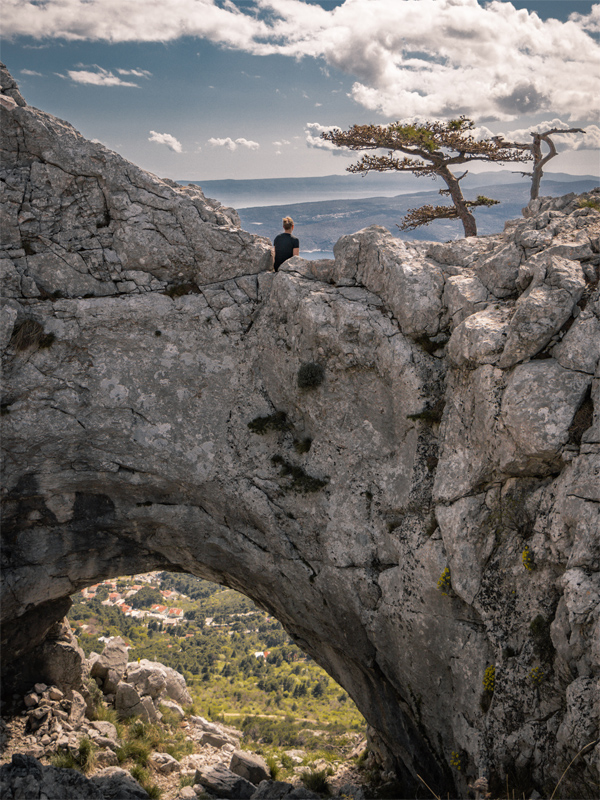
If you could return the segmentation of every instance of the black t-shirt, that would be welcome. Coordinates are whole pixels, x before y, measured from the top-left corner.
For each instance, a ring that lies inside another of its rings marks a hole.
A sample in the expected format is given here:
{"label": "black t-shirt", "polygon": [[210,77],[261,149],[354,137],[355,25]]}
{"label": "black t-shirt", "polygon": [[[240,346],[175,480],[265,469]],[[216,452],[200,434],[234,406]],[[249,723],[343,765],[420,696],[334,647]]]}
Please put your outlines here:
{"label": "black t-shirt", "polygon": [[274,240],[275,253],[274,270],[277,271],[282,263],[293,256],[293,251],[295,248],[299,248],[299,239],[286,232],[278,234]]}

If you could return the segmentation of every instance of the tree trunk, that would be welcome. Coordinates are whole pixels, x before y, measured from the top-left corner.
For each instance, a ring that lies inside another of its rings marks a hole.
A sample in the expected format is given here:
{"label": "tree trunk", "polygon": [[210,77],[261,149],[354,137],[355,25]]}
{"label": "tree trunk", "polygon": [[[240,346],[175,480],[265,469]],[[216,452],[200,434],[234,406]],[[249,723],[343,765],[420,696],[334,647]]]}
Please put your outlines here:
{"label": "tree trunk", "polygon": [[469,209],[461,190],[459,181],[445,165],[439,168],[436,172],[445,182],[448,188],[449,194],[452,200],[458,216],[463,225],[465,237],[477,236],[477,228],[475,218],[473,214]]}
{"label": "tree trunk", "polygon": [[530,200],[538,199],[539,194],[540,184],[543,173],[543,164],[546,162],[542,159],[541,146],[541,138],[539,134],[532,134],[533,138],[532,152],[534,161],[532,172],[532,182],[530,194]]}

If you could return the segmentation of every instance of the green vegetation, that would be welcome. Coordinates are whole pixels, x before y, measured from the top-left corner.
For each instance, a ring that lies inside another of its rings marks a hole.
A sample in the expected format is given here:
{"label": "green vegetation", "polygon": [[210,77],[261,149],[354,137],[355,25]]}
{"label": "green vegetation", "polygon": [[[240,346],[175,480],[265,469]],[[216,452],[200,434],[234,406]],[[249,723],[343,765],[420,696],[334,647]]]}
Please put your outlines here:
{"label": "green vegetation", "polygon": [[578,204],[580,208],[588,208],[600,211],[600,201],[590,198],[579,198]]}
{"label": "green vegetation", "polygon": [[529,673],[529,678],[534,685],[535,686],[540,686],[543,682],[545,678],[545,674],[541,667],[533,667]]}
{"label": "green vegetation", "polygon": [[324,368],[321,364],[314,362],[308,362],[301,365],[298,371],[297,380],[298,387],[302,389],[310,389],[315,388],[323,382],[325,374]]}
{"label": "green vegetation", "polygon": [[283,411],[277,411],[270,415],[257,417],[248,423],[248,428],[254,433],[260,435],[264,435],[270,431],[285,431],[290,430],[292,426],[287,419],[287,414]]}
{"label": "green vegetation", "polygon": [[130,605],[135,608],[149,609],[154,604],[165,605],[165,600],[158,589],[150,586],[145,586],[132,597],[130,601]]}
{"label": "green vegetation", "polygon": [[486,692],[493,693],[495,689],[496,670],[494,665],[489,665],[486,669],[484,674],[483,683],[484,688]]}
{"label": "green vegetation", "polygon": [[[286,748],[301,748],[307,752],[307,766],[316,758],[334,759],[350,751],[365,729],[365,722],[346,692],[294,644],[279,622],[256,607],[250,599],[236,592],[189,575],[158,572],[152,580],[153,589],[182,593],[162,600],[162,604],[183,609],[185,617],[174,625],[154,614],[139,618],[127,616],[118,608],[76,594],[69,616],[85,652],[101,652],[104,646],[99,636],[122,636],[131,647],[128,659],[148,658],[172,667],[184,675],[193,699],[191,712],[241,729],[245,733],[244,746],[262,753],[279,775],[291,776],[294,763],[280,751]],[[177,719],[166,714],[160,727],[127,721],[118,723],[122,744],[117,754],[121,763],[128,768],[131,763],[147,768],[149,754],[154,748],[180,758],[184,739]],[[115,712],[100,703],[96,705],[95,717],[116,723]],[[136,581],[132,579],[118,581],[117,588],[125,594]],[[133,606],[134,596],[125,600]],[[160,734],[161,726],[169,730]]]}
{"label": "green vegetation", "polygon": [[52,767],[65,768],[75,769],[85,774],[91,771],[95,765],[95,759],[96,747],[89,739],[85,738],[80,741],[77,751],[74,753],[68,750],[59,750],[51,760]]}
{"label": "green vegetation", "polygon": [[189,283],[180,283],[182,284],[173,285],[166,287],[165,294],[173,299],[180,297],[187,294],[194,293],[199,294],[199,289],[195,284]]}
{"label": "green vegetation", "polygon": [[526,545],[523,551],[521,556],[523,565],[527,571],[532,572],[534,568],[534,556],[530,549],[528,545]]}
{"label": "green vegetation", "polygon": [[161,797],[162,791],[156,784],[152,783],[150,775],[146,769],[138,764],[136,764],[130,769],[130,773],[138,782],[147,793],[151,800],[157,800]]}
{"label": "green vegetation", "polygon": [[271,462],[276,465],[281,465],[281,477],[291,477],[291,482],[286,488],[303,493],[310,493],[319,491],[325,487],[328,482],[328,478],[322,479],[310,475],[300,466],[294,465],[287,461],[281,455],[275,455],[271,458]]}
{"label": "green vegetation", "polygon": [[444,596],[448,596],[452,589],[451,580],[451,576],[449,567],[446,567],[442,573],[438,581],[437,586],[438,588]]}
{"label": "green vegetation", "polygon": [[31,347],[35,347],[39,349],[49,348],[55,340],[55,335],[52,333],[45,334],[43,326],[35,320],[31,319],[25,319],[15,325],[11,338],[11,343],[16,351],[24,351]]}
{"label": "green vegetation", "polygon": [[301,775],[301,780],[305,787],[311,791],[326,795],[330,794],[330,788],[327,780],[328,774],[333,774],[327,770],[306,770]]}

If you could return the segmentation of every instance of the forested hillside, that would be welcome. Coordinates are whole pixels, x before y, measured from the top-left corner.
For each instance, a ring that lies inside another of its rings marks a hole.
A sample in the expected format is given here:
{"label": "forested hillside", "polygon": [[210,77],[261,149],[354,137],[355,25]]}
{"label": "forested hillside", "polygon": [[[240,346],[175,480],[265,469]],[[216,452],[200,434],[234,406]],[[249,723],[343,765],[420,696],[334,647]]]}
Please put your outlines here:
{"label": "forested hillside", "polygon": [[[129,657],[131,661],[144,658],[173,667],[184,675],[193,697],[197,713],[241,727],[250,740],[266,745],[320,749],[333,753],[352,745],[365,728],[364,720],[345,691],[293,643],[278,621],[259,609],[246,597],[236,592],[189,575],[156,573],[145,576],[107,581],[75,596],[69,618],[86,653],[103,650],[105,638],[121,635],[130,646]],[[169,611],[183,611],[181,618],[169,618]],[[164,604],[157,603],[157,594]]]}

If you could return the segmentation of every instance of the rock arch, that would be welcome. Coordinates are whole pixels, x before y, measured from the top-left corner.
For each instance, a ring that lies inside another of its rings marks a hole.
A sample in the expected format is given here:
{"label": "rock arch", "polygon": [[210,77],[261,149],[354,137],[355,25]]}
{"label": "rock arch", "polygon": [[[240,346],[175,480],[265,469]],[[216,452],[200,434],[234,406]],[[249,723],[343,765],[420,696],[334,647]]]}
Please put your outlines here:
{"label": "rock arch", "polygon": [[[597,620],[598,532],[598,431],[597,351],[587,343],[598,339],[596,211],[577,207],[576,197],[539,201],[504,235],[442,245],[402,243],[377,226],[339,240],[334,261],[309,262],[297,257],[272,274],[269,242],[240,230],[236,213],[205,198],[200,190],[160,180],[83,138],[67,124],[26,105],[4,71],[2,101],[6,196],[3,322],[5,484],[3,658],[24,657],[63,613],[70,594],[101,578],[153,569],[183,570],[240,590],[275,615],[292,635],[353,697],[373,729],[376,744],[409,793],[422,773],[437,791],[465,790],[465,781],[486,773],[493,780],[525,756],[531,786],[552,781],[593,729],[592,684],[599,665],[589,642]],[[541,614],[551,632],[551,648],[539,648],[529,626]],[[323,382],[299,387],[298,370],[310,362],[322,366]],[[481,682],[489,665],[496,667],[495,694],[486,700]],[[540,689],[527,678],[535,664],[548,678]],[[521,561],[525,543],[533,554],[533,572]],[[452,773],[451,754],[460,752],[464,769]],[[588,781],[592,759],[574,778]]]}

